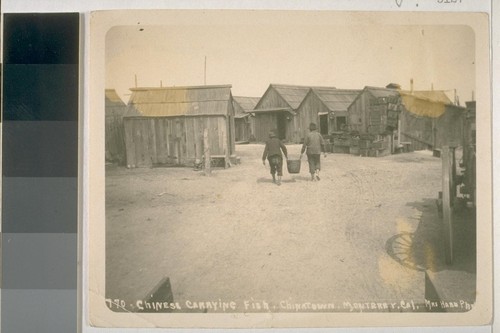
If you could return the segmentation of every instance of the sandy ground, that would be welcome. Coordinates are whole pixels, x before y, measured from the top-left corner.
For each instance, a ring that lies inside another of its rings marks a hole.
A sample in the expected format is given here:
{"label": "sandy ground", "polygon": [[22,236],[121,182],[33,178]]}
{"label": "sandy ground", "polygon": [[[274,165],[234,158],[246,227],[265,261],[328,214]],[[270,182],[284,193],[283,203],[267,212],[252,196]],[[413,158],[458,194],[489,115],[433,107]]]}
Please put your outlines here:
{"label": "sandy ground", "polygon": [[[418,152],[375,158],[353,156],[344,154],[330,154],[322,160],[321,182],[309,182],[307,163],[304,157],[301,174],[291,175],[284,170],[283,185],[272,184],[267,163],[265,168],[261,163],[262,145],[237,145],[237,153],[242,163],[228,169],[215,169],[210,177],[188,168],[127,169],[108,165],[106,174],[106,297],[131,301],[141,299],[164,277],[170,278],[174,301],[235,301],[238,305],[237,311],[252,310],[244,307],[244,300],[264,301],[272,305],[271,310],[285,311],[280,305],[285,301],[291,304],[307,302],[391,302],[410,301],[424,303],[424,269],[438,271],[443,268],[443,256],[440,238],[441,229],[435,202],[440,186],[441,161],[429,152]],[[300,146],[291,144],[288,148],[292,157],[298,157]]]}

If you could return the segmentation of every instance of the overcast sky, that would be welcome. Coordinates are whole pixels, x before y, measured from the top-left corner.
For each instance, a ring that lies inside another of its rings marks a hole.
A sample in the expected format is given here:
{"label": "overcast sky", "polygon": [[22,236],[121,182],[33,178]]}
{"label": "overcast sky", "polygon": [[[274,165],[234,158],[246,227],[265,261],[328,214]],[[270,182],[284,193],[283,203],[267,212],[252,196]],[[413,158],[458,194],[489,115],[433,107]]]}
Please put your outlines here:
{"label": "overcast sky", "polygon": [[410,89],[410,79],[414,78],[414,90],[430,90],[432,84],[435,90],[449,90],[451,98],[455,88],[462,104],[470,99],[474,88],[475,67],[474,62],[474,32],[468,26],[393,26],[371,25],[367,26],[307,25],[298,23],[286,25],[229,25],[140,26],[123,26],[111,28],[106,36],[106,87],[115,89],[126,103],[130,94],[129,88],[134,87],[136,74],[138,86],[160,86],[160,80],[164,86],[204,85],[205,56],[206,58],[206,84],[231,84],[234,96],[262,96],[270,83],[275,83],[360,89],[367,85],[382,87],[391,82],[400,83],[403,89]]}

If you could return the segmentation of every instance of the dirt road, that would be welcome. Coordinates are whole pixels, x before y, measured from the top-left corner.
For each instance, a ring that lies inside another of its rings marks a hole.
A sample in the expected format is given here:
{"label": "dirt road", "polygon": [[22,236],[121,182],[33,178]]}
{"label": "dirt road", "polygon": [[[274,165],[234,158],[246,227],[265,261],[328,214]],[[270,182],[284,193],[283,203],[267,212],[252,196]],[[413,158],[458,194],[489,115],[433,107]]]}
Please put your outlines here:
{"label": "dirt road", "polygon": [[[299,175],[291,175],[284,171],[283,183],[280,187],[272,183],[268,167],[264,167],[260,159],[263,145],[237,145],[237,153],[242,163],[228,169],[216,169],[210,178],[188,168],[131,169],[108,167],[106,173],[106,296],[110,298],[141,299],[164,277],[169,277],[175,301],[191,301],[231,300],[239,304],[236,311],[253,310],[244,308],[244,300],[264,301],[275,305],[274,310],[287,311],[279,305],[285,301],[291,304],[307,302],[385,302],[406,300],[423,303],[424,296],[424,268],[438,269],[442,263],[439,225],[434,201],[440,188],[440,159],[433,158],[429,152],[419,152],[376,158],[361,157],[342,154],[330,154],[322,160],[321,182],[310,182],[305,158]],[[290,145],[290,156],[298,156],[300,145]]]}

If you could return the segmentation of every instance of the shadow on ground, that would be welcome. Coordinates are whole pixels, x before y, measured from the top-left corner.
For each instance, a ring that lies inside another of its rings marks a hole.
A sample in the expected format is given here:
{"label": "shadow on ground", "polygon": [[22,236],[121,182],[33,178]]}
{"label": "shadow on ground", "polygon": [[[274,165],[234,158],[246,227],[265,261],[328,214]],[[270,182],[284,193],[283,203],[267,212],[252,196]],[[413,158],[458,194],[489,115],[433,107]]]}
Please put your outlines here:
{"label": "shadow on ground", "polygon": [[475,210],[466,208],[462,203],[455,206],[454,213],[453,229],[454,249],[454,260],[452,265],[446,265],[445,260],[444,243],[443,239],[444,235],[442,219],[439,217],[436,204],[436,199],[424,199],[423,201],[407,203],[407,205],[421,211],[421,217],[417,228],[414,233],[403,233],[395,235],[388,239],[386,243],[386,251],[392,258],[402,265],[408,268],[423,271],[428,270],[434,272],[438,272],[444,270],[451,270],[462,271],[474,274],[476,273],[476,227]]}
{"label": "shadow on ground", "polygon": [[[271,177],[261,177],[256,180],[257,183],[273,183],[273,181]],[[281,182],[284,183],[295,183],[297,179],[301,180],[299,179],[301,178],[297,178],[293,177],[295,178],[282,178]]]}

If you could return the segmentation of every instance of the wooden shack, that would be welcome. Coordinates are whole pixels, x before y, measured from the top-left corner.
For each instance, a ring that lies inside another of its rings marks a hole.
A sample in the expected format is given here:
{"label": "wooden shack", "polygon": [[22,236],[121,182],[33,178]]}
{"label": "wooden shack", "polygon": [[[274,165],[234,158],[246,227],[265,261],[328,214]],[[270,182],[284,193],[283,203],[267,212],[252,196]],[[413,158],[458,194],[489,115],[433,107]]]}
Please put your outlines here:
{"label": "wooden shack", "polygon": [[356,131],[360,133],[368,133],[376,135],[385,132],[384,116],[386,115],[387,107],[387,99],[390,97],[399,97],[398,90],[394,89],[374,87],[367,86],[361,91],[348,108],[348,129],[351,131]]}
{"label": "wooden shack", "polygon": [[443,91],[400,91],[402,107],[399,117],[399,130],[401,137],[401,141],[405,141],[410,142],[414,150],[429,149],[438,149],[445,145],[454,146],[459,146],[462,144],[463,130],[463,125],[466,108],[453,104]]}
{"label": "wooden shack", "polygon": [[297,110],[301,124],[301,128],[305,129],[304,136],[308,133],[308,124],[312,122],[316,123],[321,134],[326,136],[333,132],[346,129],[347,123],[347,111],[349,106],[359,94],[361,90],[340,89],[323,87],[323,88],[312,87]]}
{"label": "wooden shack", "polygon": [[[132,94],[127,109],[127,115],[124,119],[125,138],[127,155],[127,166],[132,167],[171,166],[189,166],[202,161],[206,149],[210,147],[210,153],[213,159],[222,159],[225,167],[229,164],[235,152],[234,111],[230,85],[153,88],[131,88]],[[204,132],[207,128],[209,147],[204,146]]]}
{"label": "wooden shack", "polygon": [[255,107],[259,101],[259,97],[253,97],[233,96],[233,103],[235,115],[235,139],[236,143],[241,142],[255,141],[255,127],[254,116],[250,113]]}
{"label": "wooden shack", "polygon": [[311,87],[276,84],[270,84],[270,85],[255,107],[253,112],[255,115],[255,126],[256,130],[255,135],[257,141],[266,141],[270,130],[276,130],[279,138],[287,142],[300,142],[303,132],[297,117],[295,117],[297,109],[309,91]]}
{"label": "wooden shack", "polygon": [[303,86],[276,84],[271,84],[259,101],[253,111],[255,115],[255,136],[257,141],[264,141],[268,139],[268,134],[270,130],[276,129],[279,138],[287,142],[299,143],[303,141],[307,132],[311,117],[309,113],[300,114],[298,110],[304,99],[311,89],[309,86]]}
{"label": "wooden shack", "polygon": [[127,106],[118,95],[114,89],[106,89],[105,92],[105,158],[107,162],[122,164],[124,164],[126,159],[124,134],[123,125],[123,118],[127,110]]}
{"label": "wooden shack", "polygon": [[[453,145],[460,140],[462,132],[463,114],[464,108],[453,104],[443,91],[403,91],[398,89],[366,87],[349,107],[349,128],[360,133],[360,135],[368,135],[372,141],[378,142],[378,150],[388,149],[392,152],[403,150],[418,150],[439,148],[444,145]],[[364,148],[370,148],[374,145],[370,143]]]}

